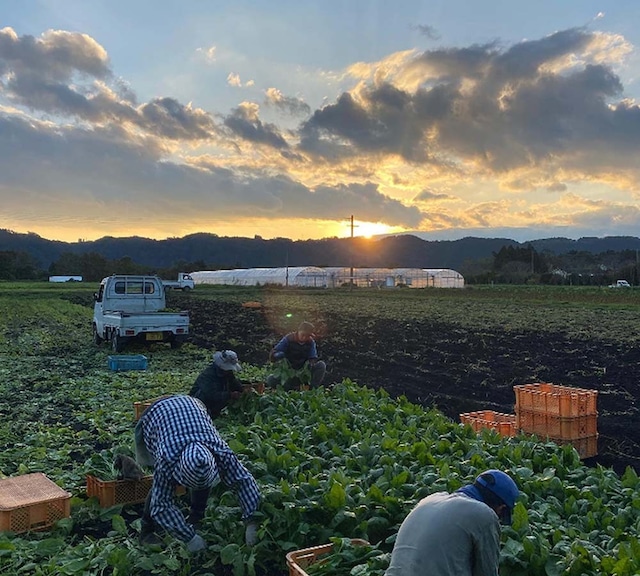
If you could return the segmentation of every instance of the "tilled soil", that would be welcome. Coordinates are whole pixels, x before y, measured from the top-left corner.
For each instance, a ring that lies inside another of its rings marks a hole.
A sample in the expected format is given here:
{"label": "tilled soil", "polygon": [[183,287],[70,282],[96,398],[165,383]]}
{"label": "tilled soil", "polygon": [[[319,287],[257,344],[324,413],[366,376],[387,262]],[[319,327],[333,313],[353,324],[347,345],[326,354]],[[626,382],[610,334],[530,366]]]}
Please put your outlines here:
{"label": "tilled soil", "polygon": [[[562,334],[489,330],[475,331],[429,321],[404,321],[365,317],[358,315],[341,316],[325,313],[320,317],[307,319],[316,324],[319,353],[328,366],[326,385],[347,378],[372,388],[382,387],[393,396],[404,395],[412,401],[428,407],[435,406],[457,422],[460,413],[484,409],[513,413],[515,400],[513,385],[537,382],[546,382],[598,390],[598,456],[588,460],[588,464],[600,463],[622,473],[628,464],[640,472],[640,445],[638,441],[640,418],[636,400],[640,394],[640,385],[636,377],[640,367],[640,350],[624,343],[572,339]],[[268,308],[251,309],[235,304],[185,298],[181,303],[190,310],[192,326],[191,343],[208,348],[233,348],[242,360],[257,365],[266,364],[270,347],[287,331],[296,325],[297,320],[275,317]]]}

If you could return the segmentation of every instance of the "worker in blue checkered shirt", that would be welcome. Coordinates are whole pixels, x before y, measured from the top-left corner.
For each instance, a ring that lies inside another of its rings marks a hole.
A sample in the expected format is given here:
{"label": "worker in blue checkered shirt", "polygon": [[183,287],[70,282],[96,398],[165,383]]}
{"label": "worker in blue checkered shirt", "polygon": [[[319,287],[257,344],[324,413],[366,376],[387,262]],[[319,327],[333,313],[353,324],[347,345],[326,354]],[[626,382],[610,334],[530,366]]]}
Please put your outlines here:
{"label": "worker in blue checkered shirt", "polygon": [[[190,552],[195,553],[205,549],[207,544],[195,530],[203,518],[211,488],[221,481],[236,491],[245,524],[245,542],[252,547],[257,541],[258,524],[254,516],[260,501],[259,489],[253,477],[218,433],[202,401],[189,396],[179,395],[159,400],[146,409],[135,428],[136,459],[140,465],[154,467],[152,487],[145,502],[140,540],[144,544],[161,543],[155,528],[160,527],[184,542]],[[178,485],[188,487],[191,499],[190,517],[185,518],[175,502],[175,492]]]}

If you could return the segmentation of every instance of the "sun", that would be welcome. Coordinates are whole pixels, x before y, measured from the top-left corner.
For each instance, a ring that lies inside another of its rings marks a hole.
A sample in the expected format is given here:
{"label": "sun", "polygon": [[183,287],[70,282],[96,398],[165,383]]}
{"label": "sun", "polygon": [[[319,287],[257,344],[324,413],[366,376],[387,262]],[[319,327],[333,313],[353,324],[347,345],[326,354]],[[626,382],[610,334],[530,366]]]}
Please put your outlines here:
{"label": "sun", "polygon": [[370,238],[376,235],[391,233],[393,231],[393,227],[379,222],[357,222],[354,231],[354,235],[359,237]]}

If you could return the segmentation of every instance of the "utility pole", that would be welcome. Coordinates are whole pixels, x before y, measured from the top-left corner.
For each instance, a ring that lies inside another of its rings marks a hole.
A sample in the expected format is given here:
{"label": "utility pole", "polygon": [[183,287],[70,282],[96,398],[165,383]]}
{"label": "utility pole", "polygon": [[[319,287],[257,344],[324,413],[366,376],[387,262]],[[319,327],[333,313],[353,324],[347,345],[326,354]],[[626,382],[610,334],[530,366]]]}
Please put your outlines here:
{"label": "utility pole", "polygon": [[354,280],[353,254],[354,246],[353,247],[354,229],[354,217],[352,214],[350,217],[351,240],[350,245],[351,266],[350,269],[350,288],[354,287],[353,286]]}

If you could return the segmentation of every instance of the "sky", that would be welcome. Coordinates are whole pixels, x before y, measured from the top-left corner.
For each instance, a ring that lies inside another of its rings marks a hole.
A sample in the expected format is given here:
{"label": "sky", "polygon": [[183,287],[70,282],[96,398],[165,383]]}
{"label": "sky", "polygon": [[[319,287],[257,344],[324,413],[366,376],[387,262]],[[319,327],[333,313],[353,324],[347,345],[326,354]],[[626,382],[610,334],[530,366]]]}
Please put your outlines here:
{"label": "sky", "polygon": [[576,0],[447,0],[443,1],[333,0],[187,0],[4,0],[0,6],[0,228],[70,242],[111,236],[165,239],[203,232],[226,236],[303,239],[413,232],[432,239],[456,239],[464,236],[507,237],[522,241],[548,237],[640,235],[640,2]]}

